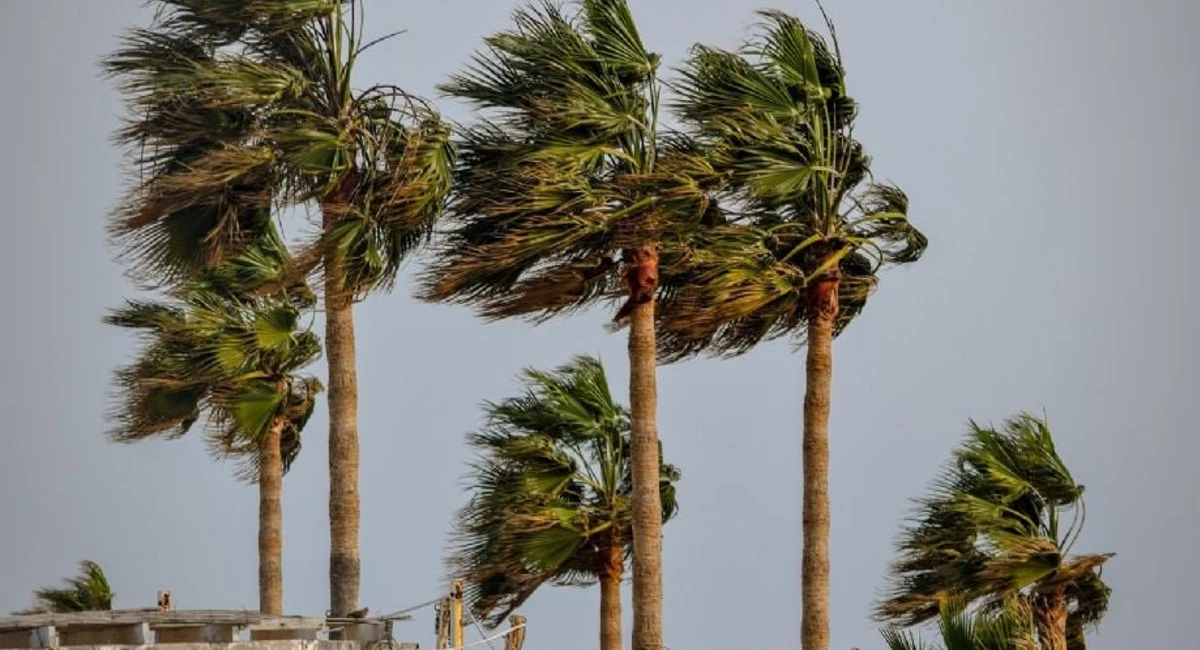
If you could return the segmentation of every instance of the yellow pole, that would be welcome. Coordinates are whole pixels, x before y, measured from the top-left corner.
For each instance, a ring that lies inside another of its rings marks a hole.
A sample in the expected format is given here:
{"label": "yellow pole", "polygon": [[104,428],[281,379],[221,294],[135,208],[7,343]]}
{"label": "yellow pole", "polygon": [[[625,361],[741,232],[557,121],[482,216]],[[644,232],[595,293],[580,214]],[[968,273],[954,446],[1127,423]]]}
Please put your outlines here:
{"label": "yellow pole", "polygon": [[463,618],[463,587],[461,581],[455,581],[454,585],[453,600],[453,616],[452,620],[455,650],[463,650],[464,629]]}

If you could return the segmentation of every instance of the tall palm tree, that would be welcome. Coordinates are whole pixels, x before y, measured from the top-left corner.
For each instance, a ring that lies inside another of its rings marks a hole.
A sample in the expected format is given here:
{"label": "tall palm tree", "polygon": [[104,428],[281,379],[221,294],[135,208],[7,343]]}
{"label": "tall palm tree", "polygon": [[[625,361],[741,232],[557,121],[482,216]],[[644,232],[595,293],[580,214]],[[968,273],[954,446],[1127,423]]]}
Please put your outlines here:
{"label": "tall palm tree", "polygon": [[675,263],[678,246],[710,206],[704,185],[715,178],[707,162],[679,139],[661,136],[658,127],[659,84],[656,78],[660,57],[646,49],[625,0],[581,0],[578,14],[569,14],[548,1],[517,10],[512,29],[491,36],[469,70],[443,87],[448,94],[472,102],[481,112],[479,121],[462,132],[455,195],[448,209],[449,231],[440,255],[429,270],[423,298],[476,305],[486,318],[528,317],[539,321],[603,300],[624,301],[614,320],[629,327],[632,478],[634,491],[633,634],[635,650],[662,649],[661,509],[658,458],[655,320],[660,268]]}
{"label": "tall palm tree", "polygon": [[98,563],[85,559],[79,563],[80,570],[76,576],[64,580],[64,586],[60,588],[50,587],[37,588],[34,592],[34,605],[29,609],[14,614],[23,615],[45,613],[62,613],[111,610],[114,596],[104,572]]}
{"label": "tall palm tree", "polygon": [[[958,603],[946,602],[940,607],[937,624],[943,650],[1037,650],[1034,628],[1026,611],[1014,607],[996,612],[972,612]],[[893,628],[885,628],[882,633],[889,650],[937,650],[937,646],[928,645],[913,633]]]}
{"label": "tall palm tree", "polygon": [[725,182],[719,189],[720,217],[705,234],[706,244],[663,274],[674,288],[659,310],[660,348],[665,359],[675,360],[703,352],[726,356],[744,353],[762,341],[789,334],[807,345],[803,447],[802,647],[806,650],[827,650],[829,643],[829,562],[828,431],[833,338],[862,310],[883,266],[917,261],[927,240],[907,221],[908,198],[896,187],[871,180],[868,159],[852,133],[857,104],[847,95],[836,38],[832,46],[793,16],[774,11],[761,13],[764,20],[754,38],[738,53],[697,45],[684,65],[676,111],[686,131],[704,149]]}
{"label": "tall palm tree", "polygon": [[296,291],[257,298],[211,290],[218,286],[236,286],[231,280],[254,265],[243,257],[184,286],[167,302],[131,301],[105,318],[107,323],[140,331],[146,342],[136,360],[115,373],[119,399],[113,411],[112,439],[119,442],[135,442],[151,438],[174,438],[184,435],[202,416],[206,418],[208,439],[215,454],[239,460],[238,476],[259,485],[259,608],[264,614],[282,615],[282,479],[300,451],[302,431],[313,410],[320,382],[299,372],[320,355],[320,341],[299,322],[301,311],[311,306],[311,297]]}
{"label": "tall palm tree", "polygon": [[1110,590],[1100,577],[1101,567],[1112,554],[1071,555],[1071,551],[1084,522],[1083,486],[1076,482],[1056,451],[1049,428],[1043,420],[1021,413],[997,429],[971,423],[969,435],[941,476],[935,480],[930,494],[919,501],[915,519],[901,534],[889,592],[876,609],[878,619],[909,627],[937,616],[940,606],[949,598],[996,608],[1017,603],[1031,610],[1042,650],[1082,650],[1085,628],[1097,624],[1107,610]]}
{"label": "tall palm tree", "polygon": [[[629,412],[613,401],[603,366],[595,358],[580,356],[552,372],[525,371],[526,391],[522,396],[487,405],[485,430],[471,435],[468,442],[481,454],[470,477],[473,497],[458,515],[455,552],[447,562],[453,574],[466,580],[465,595],[473,611],[495,627],[544,584],[585,586],[600,583],[600,649],[618,650],[622,647],[620,585],[630,550],[634,525]],[[660,466],[658,487],[663,507],[663,522],[676,513],[675,486],[680,474],[665,463]]]}
{"label": "tall palm tree", "polygon": [[316,236],[300,248],[296,268],[322,275],[329,385],[330,553],[331,610],[338,616],[356,609],[360,582],[357,399],[353,303],[374,289],[390,287],[405,256],[428,238],[449,189],[454,156],[448,127],[431,107],[394,86],[380,83],[360,90],[354,88],[356,62],[378,40],[365,39],[361,0],[158,0],[155,20],[149,28],[133,29],[104,64],[130,100],[130,121],[117,138],[130,147],[138,176],[112,226],[136,277],[147,282],[173,282],[220,263],[256,241],[275,213],[294,213],[297,206],[315,206],[321,215]]}

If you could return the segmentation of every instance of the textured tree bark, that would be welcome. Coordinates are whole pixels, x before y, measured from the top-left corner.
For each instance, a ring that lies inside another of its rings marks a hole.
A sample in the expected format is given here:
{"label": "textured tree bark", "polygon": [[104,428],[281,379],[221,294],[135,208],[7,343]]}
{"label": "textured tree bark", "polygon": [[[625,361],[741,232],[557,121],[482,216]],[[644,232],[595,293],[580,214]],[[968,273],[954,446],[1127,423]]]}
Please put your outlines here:
{"label": "textured tree bark", "polygon": [[258,540],[259,562],[259,610],[261,614],[283,616],[282,543],[282,486],[283,464],[281,444],[283,430],[287,423],[286,418],[276,418],[260,446],[258,486],[259,490],[259,531]]}
{"label": "textured tree bark", "polygon": [[816,281],[810,289],[806,373],[806,390],[804,403],[802,524],[803,528],[802,572],[801,584],[802,608],[801,650],[829,650],[829,551],[830,507],[828,489],[828,427],[832,370],[832,349],[833,331],[837,313],[838,277],[830,276]]}
{"label": "textured tree bark", "polygon": [[[361,568],[358,542],[360,521],[359,475],[360,457],[357,423],[357,402],[356,351],[353,315],[353,294],[343,287],[344,271],[338,255],[330,250],[324,260],[326,326],[325,333],[326,355],[328,369],[329,451],[330,586],[331,602],[330,609],[333,616],[344,616],[358,608]],[[324,215],[326,233],[330,230],[337,213],[336,207],[327,206]],[[350,191],[339,188],[339,193]]]}
{"label": "textured tree bark", "polygon": [[1067,623],[1067,640],[1066,644],[1067,650],[1086,650],[1086,641],[1084,627],[1079,617],[1068,614]]}
{"label": "textured tree bark", "polygon": [[624,566],[623,549],[619,544],[608,550],[605,566],[600,570],[600,646],[601,650],[622,650],[621,628],[621,603],[620,586]]}
{"label": "textured tree bark", "polygon": [[1036,615],[1039,643],[1042,650],[1068,650],[1067,639],[1068,607],[1066,596],[1061,593],[1052,593],[1038,596],[1036,600]]}
{"label": "textured tree bark", "polygon": [[628,344],[630,368],[631,440],[631,468],[633,488],[633,613],[632,646],[634,650],[662,650],[662,563],[661,559],[662,509],[659,481],[660,473],[659,445],[656,423],[657,398],[656,381],[655,310],[654,292],[657,287],[657,255],[653,249],[644,249],[633,253],[636,265],[626,270],[631,292],[630,330]]}

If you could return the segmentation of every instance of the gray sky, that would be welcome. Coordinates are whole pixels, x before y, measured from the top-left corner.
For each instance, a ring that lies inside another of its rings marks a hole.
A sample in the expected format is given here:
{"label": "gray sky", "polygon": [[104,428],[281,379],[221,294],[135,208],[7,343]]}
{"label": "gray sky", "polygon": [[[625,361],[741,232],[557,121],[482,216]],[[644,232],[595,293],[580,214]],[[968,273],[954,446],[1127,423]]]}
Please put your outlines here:
{"label": "gray sky", "polygon": [[[1022,409],[1047,410],[1062,453],[1091,498],[1081,551],[1117,551],[1105,574],[1116,594],[1093,648],[1187,647],[1195,641],[1198,523],[1193,373],[1200,357],[1191,335],[1200,306],[1194,286],[1200,267],[1192,248],[1200,233],[1188,184],[1196,182],[1200,129],[1196,125],[1199,4],[1193,0],[1012,2],[830,0],[861,114],[858,132],[874,156],[876,173],[904,187],[932,246],[920,264],[887,274],[866,312],[836,344],[832,447],[834,649],[883,647],[868,616],[909,498],[919,495],[964,431],[965,419],[996,420]],[[107,142],[122,110],[111,84],[98,78],[96,62],[123,29],[148,18],[138,0],[9,2],[1,24],[0,189],[6,198],[0,290],[7,307],[0,339],[0,420],[9,440],[0,465],[0,612],[26,606],[31,589],[71,573],[83,557],[107,568],[121,607],[150,606],[157,589],[170,588],[181,608],[256,607],[256,494],[207,457],[198,439],[116,447],[103,438],[110,371],[131,356],[134,341],[98,319],[132,292],[104,241],[105,216],[121,189],[120,154]],[[779,341],[736,361],[691,361],[660,372],[660,429],[668,459],[683,469],[682,514],[665,530],[665,638],[673,650],[798,646],[799,443],[803,358]],[[624,391],[624,339],[604,332],[601,311],[535,328],[518,322],[486,326],[465,309],[417,304],[403,287],[358,309],[363,464],[362,601],[376,612],[397,609],[440,593],[444,542],[453,510],[462,503],[463,433],[479,424],[478,402],[511,394],[520,367],[554,365],[581,351],[600,354]],[[506,26],[512,0],[447,0],[430,4],[368,1],[369,32],[409,31],[372,51],[359,82],[388,80],[425,94],[464,63],[483,35]],[[285,600],[288,612],[319,614],[327,604],[326,417],[321,408],[308,429],[304,453],[285,483]],[[648,44],[674,64],[694,41],[733,46],[763,0],[631,0]],[[526,606],[531,650],[595,647],[598,592],[547,588]],[[426,612],[397,636],[431,644],[432,617]],[[809,1],[789,0],[774,6],[814,18]],[[467,118],[461,107],[444,104],[448,116]]]}

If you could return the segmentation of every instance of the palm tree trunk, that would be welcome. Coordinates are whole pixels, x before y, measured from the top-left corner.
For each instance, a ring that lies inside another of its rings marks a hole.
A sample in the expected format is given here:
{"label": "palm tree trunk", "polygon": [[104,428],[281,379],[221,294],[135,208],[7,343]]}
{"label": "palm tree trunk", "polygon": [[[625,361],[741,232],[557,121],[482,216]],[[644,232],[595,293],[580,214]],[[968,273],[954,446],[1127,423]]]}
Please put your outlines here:
{"label": "palm tree trunk", "polygon": [[1039,643],[1042,650],[1067,650],[1067,632],[1068,612],[1067,599],[1061,592],[1042,595],[1038,596],[1035,606]]}
{"label": "palm tree trunk", "polygon": [[829,650],[829,555],[830,509],[828,489],[828,427],[832,370],[832,349],[833,331],[837,313],[838,277],[830,276],[816,281],[810,290],[802,453],[803,457],[803,496],[802,513],[803,535],[801,592],[802,598],[801,650]]}
{"label": "palm tree trunk", "polygon": [[621,625],[621,606],[620,585],[622,577],[624,560],[622,545],[616,544],[608,550],[604,565],[600,571],[600,650],[622,650]]}
{"label": "palm tree trunk", "polygon": [[631,466],[633,497],[633,650],[662,650],[662,568],[661,553],[662,517],[659,446],[656,424],[657,397],[656,374],[655,291],[657,287],[657,252],[650,247],[627,254],[626,278],[630,288],[630,330],[628,344],[630,368],[631,438]]}
{"label": "palm tree trunk", "polygon": [[283,464],[281,444],[283,430],[287,422],[286,418],[275,418],[260,447],[258,486],[259,490],[259,533],[258,540],[259,562],[259,611],[266,615],[283,616],[282,547],[282,486]]}
{"label": "palm tree trunk", "polygon": [[1068,614],[1067,623],[1067,639],[1066,646],[1068,650],[1086,650],[1086,640],[1082,622],[1080,617]]}
{"label": "palm tree trunk", "polygon": [[[352,292],[344,288],[344,275],[339,255],[333,250],[326,254],[324,265],[325,285],[325,337],[328,372],[329,444],[328,460],[329,464],[330,573],[331,615],[343,616],[357,609],[360,583],[360,559],[358,542],[360,521],[359,476],[360,453],[357,426],[357,406],[358,398]],[[325,232],[331,231],[338,212],[337,206],[326,205],[324,210]],[[340,187],[338,193],[351,191]]]}

